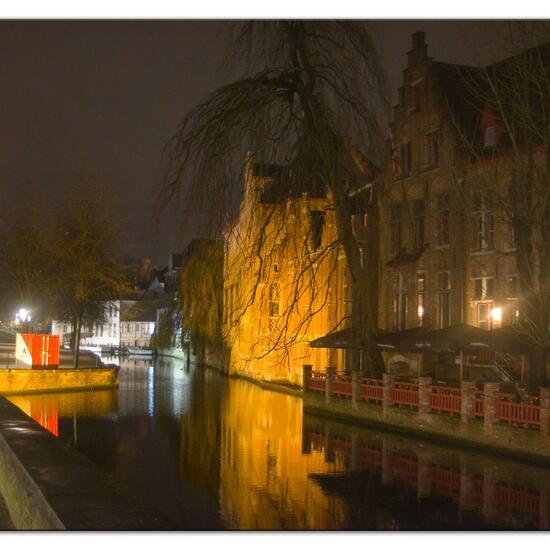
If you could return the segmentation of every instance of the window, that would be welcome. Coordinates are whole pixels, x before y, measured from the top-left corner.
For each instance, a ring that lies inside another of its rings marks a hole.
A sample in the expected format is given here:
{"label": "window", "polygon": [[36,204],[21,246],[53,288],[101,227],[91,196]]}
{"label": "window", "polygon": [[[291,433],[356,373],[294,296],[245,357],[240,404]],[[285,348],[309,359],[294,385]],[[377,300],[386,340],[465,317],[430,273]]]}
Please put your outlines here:
{"label": "window", "polygon": [[495,126],[485,127],[484,139],[484,143],[485,147],[491,147],[495,145]]}
{"label": "window", "polygon": [[425,317],[426,307],[425,293],[426,289],[426,274],[420,271],[417,275],[417,306],[418,326],[423,326]]}
{"label": "window", "polygon": [[508,276],[507,277],[507,298],[514,299],[518,297],[518,277],[515,275],[510,275]]}
{"label": "window", "polygon": [[489,300],[493,299],[494,291],[494,279],[489,277],[482,278],[478,278],[474,279],[474,289],[473,300]]}
{"label": "window", "polygon": [[491,328],[491,303],[477,303],[477,323],[478,327],[487,330]]}
{"label": "window", "polygon": [[412,83],[411,88],[411,101],[409,109],[409,112],[411,112],[422,109],[424,105],[425,99],[425,85],[424,80],[420,79]]}
{"label": "window", "polygon": [[400,149],[400,167],[402,176],[406,176],[410,175],[411,169],[411,142],[406,142],[401,144]]}
{"label": "window", "polygon": [[400,294],[395,294],[393,300],[393,326],[394,330],[405,330],[407,327],[408,305],[408,297],[406,293]]}
{"label": "window", "polygon": [[280,312],[280,286],[276,283],[270,284],[269,295],[269,317],[275,317],[279,316]]}
{"label": "window", "polygon": [[402,293],[400,301],[399,320],[399,329],[404,331],[407,327],[408,307],[408,297],[406,293]]}
{"label": "window", "polygon": [[424,246],[425,240],[425,202],[423,199],[413,200],[413,213],[414,219],[413,223],[414,231],[414,241],[415,247],[419,249]]}
{"label": "window", "polygon": [[439,165],[439,131],[437,130],[426,134],[424,138],[424,165],[426,169],[435,167]]}
{"label": "window", "polygon": [[449,244],[450,232],[450,197],[449,193],[442,193],[437,196],[436,203],[437,207],[436,220],[436,229],[437,233],[436,238],[437,245],[445,245]]}
{"label": "window", "polygon": [[508,249],[513,251],[516,247],[516,242],[514,226],[512,224],[508,224],[507,241]]}
{"label": "window", "polygon": [[401,247],[401,206],[398,204],[391,206],[390,213],[390,254],[396,254],[400,251]]}
{"label": "window", "polygon": [[314,250],[316,250],[321,246],[323,230],[325,220],[325,216],[324,212],[320,211],[310,211],[310,227],[311,245]]}
{"label": "window", "polygon": [[407,328],[408,308],[408,297],[405,284],[404,283],[404,274],[399,273],[397,284],[397,290],[393,297],[392,308],[393,326],[394,330],[404,330]]}
{"label": "window", "polygon": [[438,324],[439,328],[444,328],[450,326],[450,272],[445,271],[437,274],[438,307]]}
{"label": "window", "polygon": [[494,238],[494,217],[489,207],[488,201],[483,194],[478,192],[473,194],[473,205],[472,224],[473,236],[472,249],[479,251],[493,248]]}

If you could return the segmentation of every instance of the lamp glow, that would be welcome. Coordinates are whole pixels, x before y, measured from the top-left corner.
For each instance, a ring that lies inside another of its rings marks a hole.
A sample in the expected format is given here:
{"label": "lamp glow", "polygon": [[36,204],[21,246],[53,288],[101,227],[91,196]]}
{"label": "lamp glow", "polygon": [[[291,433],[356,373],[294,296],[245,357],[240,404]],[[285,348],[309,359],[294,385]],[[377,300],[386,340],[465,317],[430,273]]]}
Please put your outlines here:
{"label": "lamp glow", "polygon": [[19,324],[29,322],[31,321],[30,311],[25,308],[21,308],[16,312],[15,319],[16,323]]}
{"label": "lamp glow", "polygon": [[492,320],[497,323],[500,323],[502,319],[502,309],[501,307],[497,307],[492,309],[491,314]]}

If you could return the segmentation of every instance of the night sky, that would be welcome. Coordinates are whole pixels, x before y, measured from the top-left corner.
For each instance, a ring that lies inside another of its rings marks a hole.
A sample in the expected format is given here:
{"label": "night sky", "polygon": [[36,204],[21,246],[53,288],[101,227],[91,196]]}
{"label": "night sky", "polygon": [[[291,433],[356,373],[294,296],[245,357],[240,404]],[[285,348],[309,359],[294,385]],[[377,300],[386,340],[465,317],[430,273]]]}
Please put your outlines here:
{"label": "night sky", "polygon": [[[190,236],[177,235],[176,223],[169,219],[160,227],[151,221],[153,204],[160,180],[160,156],[164,145],[188,110],[213,88],[223,83],[223,22],[207,21],[2,21],[0,25],[0,104],[2,110],[0,140],[0,190],[9,191],[13,186],[38,185],[46,188],[49,195],[54,196],[84,177],[95,178],[115,191],[128,225],[129,252],[136,257],[150,254],[162,267],[169,252],[178,250]],[[392,91],[395,95],[411,44],[411,34],[417,30],[426,30],[430,56],[440,60],[474,64],[490,61],[497,35],[495,27],[488,22],[432,21],[378,21],[372,24],[381,45]]]}

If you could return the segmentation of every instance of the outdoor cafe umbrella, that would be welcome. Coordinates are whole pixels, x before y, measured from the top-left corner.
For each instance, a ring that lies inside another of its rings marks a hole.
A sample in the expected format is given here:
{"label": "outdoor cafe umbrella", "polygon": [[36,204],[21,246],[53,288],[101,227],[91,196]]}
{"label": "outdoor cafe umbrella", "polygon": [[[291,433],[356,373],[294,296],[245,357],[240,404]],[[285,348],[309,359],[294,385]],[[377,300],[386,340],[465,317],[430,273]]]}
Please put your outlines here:
{"label": "outdoor cafe umbrella", "polygon": [[331,332],[322,337],[313,340],[309,342],[310,347],[315,348],[351,349],[365,349],[366,345],[362,338],[360,337],[359,332],[356,328],[351,327],[332,332]]}
{"label": "outdoor cafe umbrella", "polygon": [[377,347],[382,351],[414,352],[418,351],[416,346],[417,342],[423,341],[429,332],[425,327],[415,327],[413,328],[392,332],[388,332],[382,331],[377,339]]}
{"label": "outdoor cafe umbrella", "polygon": [[508,326],[497,329],[491,330],[492,345],[492,349],[504,353],[523,355],[527,355],[531,350],[527,337],[520,332],[519,330],[512,326]]}
{"label": "outdoor cafe umbrella", "polygon": [[441,352],[458,352],[460,364],[460,382],[463,378],[464,356],[464,351],[468,350],[491,349],[493,340],[491,332],[468,324],[460,323],[443,328],[431,331],[423,338],[418,339],[415,343],[418,350]]}
{"label": "outdoor cafe umbrella", "polygon": [[454,352],[464,350],[468,350],[491,349],[493,341],[490,331],[466,324],[462,323],[447,327],[430,331],[423,334],[416,338],[413,343],[417,350],[422,350],[438,352]]}

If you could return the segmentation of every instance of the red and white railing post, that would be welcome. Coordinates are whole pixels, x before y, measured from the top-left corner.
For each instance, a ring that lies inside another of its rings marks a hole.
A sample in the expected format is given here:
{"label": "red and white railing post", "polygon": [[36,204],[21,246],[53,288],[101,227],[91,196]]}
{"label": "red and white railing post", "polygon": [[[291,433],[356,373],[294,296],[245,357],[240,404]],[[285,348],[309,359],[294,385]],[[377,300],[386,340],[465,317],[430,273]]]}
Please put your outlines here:
{"label": "red and white railing post", "polygon": [[361,398],[362,372],[358,371],[352,371],[351,377],[352,391],[351,402],[352,400],[352,409],[358,409],[358,404]]}
{"label": "red and white railing post", "polygon": [[539,390],[540,421],[540,433],[547,435],[550,431],[550,388],[545,387],[541,387]]}
{"label": "red and white railing post", "polygon": [[496,393],[500,391],[500,384],[495,382],[488,383],[485,383],[483,391],[484,395],[484,429],[491,432],[493,426],[497,421],[496,408],[497,410],[497,400]]}
{"label": "red and white railing post", "polygon": [[461,423],[465,425],[466,424],[475,418],[476,393],[475,382],[462,381],[461,386],[461,404],[460,402]]}
{"label": "red and white railing post", "polygon": [[303,390],[304,392],[308,390],[308,382],[312,375],[312,365],[308,365],[304,364],[303,367]]}
{"label": "red and white railing post", "polygon": [[418,412],[420,416],[429,414],[431,410],[430,395],[432,391],[432,377],[418,377]]}
{"label": "red and white railing post", "polygon": [[325,398],[325,403],[330,403],[333,387],[333,385],[336,373],[336,367],[327,367],[326,372]]}
{"label": "red and white railing post", "polygon": [[382,374],[383,388],[383,397],[382,402],[384,413],[386,413],[387,409],[394,404],[393,399],[394,377],[389,374]]}

